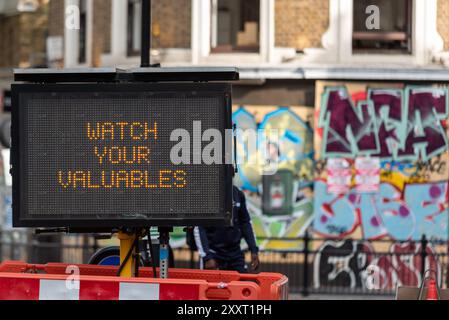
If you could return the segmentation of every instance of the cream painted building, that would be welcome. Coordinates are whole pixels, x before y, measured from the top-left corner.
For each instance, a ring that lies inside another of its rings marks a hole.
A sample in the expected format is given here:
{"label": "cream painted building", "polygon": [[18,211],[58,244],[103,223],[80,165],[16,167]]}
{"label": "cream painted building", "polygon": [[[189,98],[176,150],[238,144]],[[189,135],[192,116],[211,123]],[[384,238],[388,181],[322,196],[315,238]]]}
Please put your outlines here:
{"label": "cream painted building", "polygon": [[[269,102],[279,104],[313,104],[310,92],[313,88],[313,81],[323,79],[356,80],[368,81],[375,80],[410,81],[416,80],[445,81],[449,78],[449,42],[449,0],[213,0],[152,0],[152,63],[159,62],[164,66],[183,66],[230,65],[239,67],[245,86],[241,86],[246,98],[259,96],[264,98],[249,99],[251,103]],[[55,67],[109,67],[132,68],[140,65],[141,0],[48,0],[48,36],[46,40],[47,65]],[[21,0],[10,1],[0,0],[0,32],[4,17],[13,15]],[[374,12],[366,9],[372,4],[378,8],[379,28],[371,30],[366,27]],[[253,94],[254,90],[275,90],[276,94],[266,96]],[[79,29],[66,28],[77,21]],[[302,89],[288,90],[289,85],[298,88],[307,87],[306,92]]]}
{"label": "cream painted building", "polygon": [[[284,65],[313,63],[342,64],[396,64],[412,66],[425,66],[442,59],[444,50],[448,48],[449,36],[445,21],[449,14],[449,2],[445,0],[400,0],[396,1],[378,0],[368,1],[358,0],[186,0],[153,0],[153,54],[157,60],[166,63],[202,65],[207,64],[230,64],[272,67],[280,67]],[[58,15],[64,15],[64,6],[76,5],[81,9],[82,25],[80,30],[69,30],[63,26],[63,19],[49,20],[59,25],[57,33],[64,38],[64,53],[65,65],[73,67],[98,63],[103,66],[124,65],[134,66],[139,62],[138,53],[140,46],[140,0],[105,0],[101,4],[94,0],[51,0],[50,6],[57,7]],[[371,15],[362,10],[371,4],[376,4],[379,9],[381,30],[363,30],[363,24]],[[98,55],[98,34],[109,37],[100,41],[109,47]],[[87,53],[81,53],[80,45]]]}

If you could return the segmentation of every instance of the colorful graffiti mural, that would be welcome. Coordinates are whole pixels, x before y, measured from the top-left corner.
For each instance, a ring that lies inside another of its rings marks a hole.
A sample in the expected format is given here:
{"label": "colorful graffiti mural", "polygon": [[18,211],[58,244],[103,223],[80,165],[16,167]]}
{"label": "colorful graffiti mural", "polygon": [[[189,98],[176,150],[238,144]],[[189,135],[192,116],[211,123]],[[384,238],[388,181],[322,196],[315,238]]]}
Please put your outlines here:
{"label": "colorful graffiti mural", "polygon": [[430,238],[443,239],[447,236],[447,216],[448,186],[446,182],[415,184],[406,184],[402,191],[390,183],[381,183],[379,192],[370,194],[358,194],[352,190],[346,194],[329,194],[326,190],[326,183],[318,180],[315,184],[315,194],[321,196],[315,198],[315,212],[314,231],[326,237],[341,237],[353,235],[357,228],[361,227],[362,238],[371,239],[378,239],[387,236],[393,239],[403,240],[410,239],[419,240],[424,233]]}
{"label": "colorful graffiti mural", "polygon": [[[313,184],[313,131],[310,123],[313,118],[313,109],[305,107],[293,107],[242,106],[234,108],[233,121],[239,130],[237,136],[238,173],[235,179],[234,183],[246,192],[248,207],[251,214],[256,236],[262,239],[267,237],[282,238],[292,238],[302,236],[305,230],[311,223],[313,216],[312,194]],[[243,161],[258,156],[249,153],[248,142],[248,136],[243,134],[246,129],[261,130],[262,132],[274,129],[278,130],[278,139],[271,141],[269,137],[264,143],[274,149],[278,162],[278,172],[274,175],[262,175],[261,164],[253,164],[258,161]],[[260,244],[262,248],[279,249],[289,249],[300,248],[301,243],[281,240],[261,240]]]}
{"label": "colorful graffiti mural", "polygon": [[[432,240],[447,240],[448,234],[448,146],[446,121],[449,115],[449,90],[435,87],[404,87],[399,84],[377,84],[372,87],[368,84],[346,84],[317,82],[317,103],[315,117],[315,154],[316,164],[314,192],[314,217],[313,228],[316,233],[325,237],[339,238],[350,237],[358,239],[376,239],[385,238],[401,240],[419,240],[423,234]],[[367,168],[366,172],[374,173],[379,176],[370,180],[372,184],[364,188],[359,188],[358,183],[369,183],[360,177],[356,164],[361,159],[377,159],[379,167]],[[341,159],[348,164],[347,170],[334,171],[329,165],[336,163],[335,159]]]}
{"label": "colorful graffiti mural", "polygon": [[[397,285],[419,286],[422,278],[421,273],[422,258],[420,254],[421,250],[421,244],[405,243],[396,243],[390,244],[388,249],[381,254],[377,254],[371,243],[367,241],[360,241],[348,239],[339,241],[329,240],[324,242],[319,249],[314,261],[314,275],[313,284],[315,288],[332,287],[341,287],[373,289],[372,284],[378,289],[386,289],[395,290]],[[442,273],[441,266],[435,255],[436,251],[432,246],[427,245],[426,250],[427,255],[424,263],[425,269],[435,270],[440,279]]]}
{"label": "colorful graffiti mural", "polygon": [[445,129],[445,121],[449,114],[449,94],[446,89],[434,88],[420,88],[408,87],[404,89],[368,89],[364,100],[360,98],[360,94],[353,97],[361,99],[355,102],[349,93],[346,87],[326,87],[323,94],[318,123],[318,128],[323,129],[321,152],[324,158],[341,157],[351,157],[367,155],[383,159],[406,160],[427,160],[446,151],[448,144]]}

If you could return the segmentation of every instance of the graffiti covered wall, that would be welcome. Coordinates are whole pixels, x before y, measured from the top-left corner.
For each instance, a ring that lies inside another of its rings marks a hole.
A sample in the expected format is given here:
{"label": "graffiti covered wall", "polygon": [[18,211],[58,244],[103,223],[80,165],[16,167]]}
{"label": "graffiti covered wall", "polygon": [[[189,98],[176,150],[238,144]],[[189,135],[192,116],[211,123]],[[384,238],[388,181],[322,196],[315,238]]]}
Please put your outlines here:
{"label": "graffiti covered wall", "polygon": [[448,142],[446,128],[446,121],[449,115],[449,90],[436,87],[404,87],[400,85],[328,84],[317,82],[317,104],[315,112],[315,135],[316,175],[314,193],[314,231],[325,237],[341,238],[349,236],[357,238],[370,239],[388,238],[402,240],[419,240],[424,233],[430,239],[446,240],[448,233]]}
{"label": "graffiti covered wall", "polygon": [[[396,285],[419,286],[422,276],[421,243],[397,242],[393,240],[419,240],[424,234],[429,240],[448,240],[448,137],[446,121],[449,115],[449,90],[436,86],[416,87],[397,84],[333,83],[317,81],[316,88],[314,137],[315,153],[314,215],[313,228],[314,236],[329,240],[315,242],[313,249],[318,251],[314,259],[314,287],[338,286],[366,289],[371,280],[367,278],[372,270],[378,276],[377,283],[378,289],[395,289]],[[425,269],[432,268],[441,276],[441,265],[433,254],[446,252],[447,246],[429,243],[426,248],[427,256],[424,262]],[[376,239],[389,240],[394,242],[369,242]]]}
{"label": "graffiti covered wall", "polygon": [[[234,108],[233,120],[240,129],[279,129],[279,144],[276,149],[280,163],[278,174],[271,178],[263,175],[256,165],[240,164],[236,184],[246,192],[255,230],[258,237],[288,238],[302,236],[306,228],[310,226],[314,236],[333,239],[351,238],[364,239],[419,240],[424,233],[429,239],[446,240],[448,236],[448,195],[449,159],[446,121],[449,116],[449,90],[437,87],[414,87],[401,84],[331,83],[317,81],[315,109],[304,107],[239,106]],[[261,242],[262,247],[276,249],[289,249],[302,247],[299,242],[277,241]],[[245,138],[239,136],[237,142],[239,158],[248,156]],[[282,207],[287,203],[285,210],[270,210],[270,205]]]}
{"label": "graffiti covered wall", "polygon": [[313,121],[313,108],[301,107],[238,106],[233,111],[233,121],[242,132],[247,129],[251,129],[266,132],[272,129],[278,129],[278,135],[276,140],[270,140],[269,135],[264,143],[270,146],[271,153],[275,154],[278,161],[278,172],[274,175],[262,175],[262,164],[244,160],[257,156],[250,152],[248,136],[241,134],[237,134],[237,144],[238,172],[234,180],[235,184],[246,192],[248,210],[252,216],[252,221],[256,236],[260,238],[260,246],[267,249],[298,249],[302,244],[298,241],[264,240],[264,238],[293,238],[302,236],[305,230],[311,223],[313,219],[313,132],[311,125]]}
{"label": "graffiti covered wall", "polygon": [[[373,244],[365,240],[343,239],[345,240],[328,240],[323,242],[315,256],[313,267],[313,283],[315,288],[325,287],[329,286],[370,289],[371,282],[369,281],[370,271],[375,271],[378,276],[376,283],[377,289],[384,289],[395,290],[397,285],[419,286],[422,278],[421,271],[422,259],[420,255],[422,248],[420,243],[393,243],[384,248],[375,248]],[[441,266],[435,254],[436,250],[429,244],[426,248],[427,255],[424,261],[425,270],[431,268],[437,272],[439,278],[442,274]],[[377,254],[381,250],[381,256]]]}

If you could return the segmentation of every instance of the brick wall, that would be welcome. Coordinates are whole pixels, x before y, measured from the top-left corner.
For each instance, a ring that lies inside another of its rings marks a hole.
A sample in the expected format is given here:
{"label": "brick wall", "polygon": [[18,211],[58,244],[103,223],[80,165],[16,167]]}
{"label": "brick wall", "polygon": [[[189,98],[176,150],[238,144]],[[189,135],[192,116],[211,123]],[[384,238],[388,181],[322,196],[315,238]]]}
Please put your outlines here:
{"label": "brick wall", "polygon": [[49,15],[48,22],[49,20],[49,36],[64,36],[64,0],[50,0],[48,13]]}
{"label": "brick wall", "polygon": [[191,40],[191,0],[159,0],[157,1],[152,1],[152,48],[190,48]]}
{"label": "brick wall", "polygon": [[275,0],[275,45],[281,47],[292,47],[300,50],[311,47],[322,47],[321,38],[328,28],[329,20],[329,0]]}
{"label": "brick wall", "polygon": [[0,67],[21,67],[40,66],[46,64],[46,35],[48,31],[47,25],[48,17],[48,7],[44,1],[40,1],[42,3],[37,11],[32,13],[24,13],[8,16],[0,16]]}
{"label": "brick wall", "polygon": [[111,53],[111,25],[112,5],[111,0],[102,0],[100,1],[94,1],[94,8],[93,31],[92,54],[93,59],[92,59],[94,67],[101,67],[101,55],[105,53]]}
{"label": "brick wall", "polygon": [[438,9],[437,7],[438,13],[437,23],[438,31],[439,33],[444,40],[445,44],[444,45],[444,49],[445,51],[449,51],[449,0],[438,0]]}
{"label": "brick wall", "polygon": [[[160,0],[152,2],[153,31],[152,32],[152,44],[153,48],[189,48],[191,39],[191,0]],[[94,0],[93,38],[92,55],[93,66],[101,66],[101,55],[111,51],[111,28],[112,0]],[[64,36],[64,0],[50,0],[49,9],[49,36]],[[124,16],[128,13],[123,12]]]}
{"label": "brick wall", "polygon": [[17,67],[20,63],[20,55],[16,54],[20,51],[20,42],[16,40],[19,38],[20,32],[20,16],[18,15],[14,15],[16,16],[0,17],[0,67]]}
{"label": "brick wall", "polygon": [[20,67],[37,66],[46,66],[47,61],[46,56],[46,39],[48,31],[48,18],[47,7],[41,9],[35,13],[25,13],[20,15],[21,21],[21,31],[19,39],[21,47],[20,48]]}

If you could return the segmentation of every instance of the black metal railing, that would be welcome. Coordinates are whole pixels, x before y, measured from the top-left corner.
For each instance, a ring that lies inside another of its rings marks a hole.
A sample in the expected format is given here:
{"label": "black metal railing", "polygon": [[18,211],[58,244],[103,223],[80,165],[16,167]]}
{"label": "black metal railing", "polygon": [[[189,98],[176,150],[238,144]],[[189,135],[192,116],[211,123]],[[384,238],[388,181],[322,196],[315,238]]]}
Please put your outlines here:
{"label": "black metal railing", "polygon": [[[257,272],[275,272],[285,274],[289,279],[290,292],[304,295],[315,294],[348,294],[389,295],[394,294],[397,286],[419,286],[425,270],[432,269],[437,270],[439,283],[442,288],[449,288],[449,272],[448,243],[429,240],[424,237],[418,241],[370,240],[342,239],[329,239],[309,237],[307,233],[302,238],[260,238],[259,241],[266,244],[266,248],[260,252],[261,267]],[[90,235],[78,236],[57,235],[37,236],[25,231],[15,231],[0,231],[0,261],[19,260],[34,263],[59,262],[70,263],[87,263],[92,254],[101,247]],[[199,254],[186,247],[174,249],[175,263],[176,268],[199,268]],[[287,250],[278,250],[279,247],[295,248]]]}
{"label": "black metal railing", "polygon": [[[284,274],[289,278],[290,293],[299,293],[303,295],[316,294],[343,294],[394,295],[397,286],[419,286],[425,270],[430,268],[438,271],[438,282],[442,288],[449,288],[449,274],[448,243],[428,240],[424,237],[419,241],[368,240],[311,238],[308,234],[300,238],[259,238],[258,241],[281,241],[285,243],[291,242],[285,247],[300,247],[300,249],[288,250],[265,249],[260,252],[261,266],[259,272],[276,272]],[[175,250],[176,266],[186,268],[199,265],[197,253],[191,254],[189,248],[179,248]]]}
{"label": "black metal railing", "polygon": [[26,230],[20,230],[18,231],[0,231],[0,261],[13,260],[18,260],[33,263],[61,262],[78,264],[87,263],[89,259],[99,248],[96,240],[87,235],[82,236],[62,235],[58,234],[50,235],[36,235]]}

